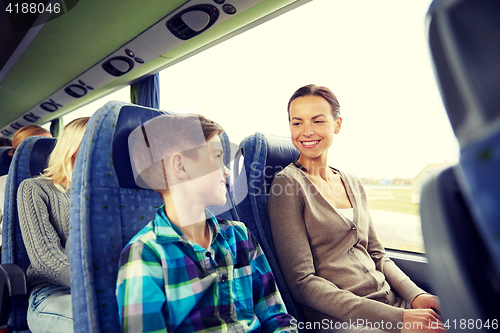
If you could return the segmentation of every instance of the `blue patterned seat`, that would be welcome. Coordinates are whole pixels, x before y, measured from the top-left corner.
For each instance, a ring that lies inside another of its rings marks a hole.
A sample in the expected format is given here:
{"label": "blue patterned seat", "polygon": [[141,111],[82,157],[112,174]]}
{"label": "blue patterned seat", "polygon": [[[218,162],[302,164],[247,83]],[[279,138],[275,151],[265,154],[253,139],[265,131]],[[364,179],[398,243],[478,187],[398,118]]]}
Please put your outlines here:
{"label": "blue patterned seat", "polygon": [[[152,190],[141,189],[135,183],[129,157],[128,146],[128,137],[132,130],[147,121],[166,112],[121,102],[109,102],[92,116],[79,150],[75,165],[71,187],[70,218],[70,250],[72,295],[75,332],[120,332],[120,326],[115,291],[120,252],[130,239],[153,218],[157,210],[163,203],[159,195]],[[219,215],[220,218],[238,220],[236,210],[232,208]],[[225,149],[229,147],[227,135],[221,137]],[[225,150],[225,163],[229,164],[229,152]],[[233,200],[228,190],[228,199]]]}
{"label": "blue patterned seat", "polygon": [[[292,298],[282,275],[276,254],[267,211],[267,204],[270,188],[275,175],[298,158],[299,152],[292,144],[289,138],[257,133],[244,139],[240,145],[240,150],[243,155],[244,170],[248,181],[244,190],[248,189],[248,194],[237,206],[238,213],[240,218],[257,238],[269,262],[273,272],[279,289],[288,311],[293,316],[300,321],[304,318],[299,308]],[[240,177],[235,178],[235,196],[239,193],[238,181]]]}
{"label": "blue patterned seat", "polygon": [[[6,185],[3,221],[2,246],[2,264],[16,264],[25,274],[29,264],[29,259],[23,241],[19,224],[17,209],[17,190],[20,183],[25,179],[39,175],[47,165],[49,155],[55,145],[56,139],[52,138],[34,136],[26,139],[18,146],[11,162]],[[17,297],[13,299],[12,310],[9,320],[9,326],[16,330],[28,330],[26,319],[27,303],[26,297]]]}

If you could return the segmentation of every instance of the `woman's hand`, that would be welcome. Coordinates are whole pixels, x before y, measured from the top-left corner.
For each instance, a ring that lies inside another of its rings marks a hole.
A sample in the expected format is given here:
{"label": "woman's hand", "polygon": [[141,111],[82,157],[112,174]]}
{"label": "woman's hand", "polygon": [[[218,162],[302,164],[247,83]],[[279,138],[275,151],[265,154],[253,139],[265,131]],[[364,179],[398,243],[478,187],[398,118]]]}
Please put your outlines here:
{"label": "woman's hand", "polygon": [[403,313],[403,327],[400,333],[411,333],[415,332],[422,333],[440,333],[446,331],[441,321],[441,317],[432,309],[406,309]]}
{"label": "woman's hand", "polygon": [[412,308],[415,309],[432,309],[439,314],[440,310],[441,312],[439,300],[436,296],[429,294],[422,294],[415,297],[415,298],[412,303]]}

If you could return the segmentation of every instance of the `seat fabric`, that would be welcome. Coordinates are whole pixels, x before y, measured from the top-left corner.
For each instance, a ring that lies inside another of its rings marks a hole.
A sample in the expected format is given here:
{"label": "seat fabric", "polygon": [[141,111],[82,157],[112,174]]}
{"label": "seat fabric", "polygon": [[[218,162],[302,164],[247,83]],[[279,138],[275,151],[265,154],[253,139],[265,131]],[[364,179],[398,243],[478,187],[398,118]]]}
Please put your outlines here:
{"label": "seat fabric", "polygon": [[[238,213],[240,218],[257,238],[270,264],[279,289],[288,311],[293,316],[301,322],[303,316],[297,304],[293,301],[281,272],[276,254],[267,211],[267,202],[272,182],[276,174],[298,158],[299,152],[292,144],[289,138],[259,133],[244,138],[240,145],[240,149],[243,156],[244,171],[247,178],[246,189],[249,193],[237,206]],[[235,197],[237,197],[241,186],[237,186],[240,176],[235,181]]]}
{"label": "seat fabric", "polygon": [[[56,139],[47,137],[33,136],[23,140],[16,150],[12,159],[9,170],[6,186],[3,219],[2,246],[2,264],[17,264],[25,273],[29,265],[29,260],[23,240],[19,224],[17,209],[17,191],[20,184],[25,179],[37,176],[46,168],[49,156],[56,143]],[[18,331],[27,330],[28,328],[26,320],[27,304],[27,299],[24,297],[16,297],[13,301],[11,315],[9,319],[9,326]]]}

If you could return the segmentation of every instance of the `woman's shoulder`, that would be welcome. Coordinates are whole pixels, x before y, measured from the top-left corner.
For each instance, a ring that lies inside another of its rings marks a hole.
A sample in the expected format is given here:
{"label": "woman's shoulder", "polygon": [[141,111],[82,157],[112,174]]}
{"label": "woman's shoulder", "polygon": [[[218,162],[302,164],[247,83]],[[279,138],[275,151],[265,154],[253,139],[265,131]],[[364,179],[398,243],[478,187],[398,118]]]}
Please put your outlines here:
{"label": "woman's shoulder", "polygon": [[288,165],[282,170],[275,175],[273,182],[284,181],[293,182],[294,180],[297,181],[301,181],[304,175],[303,175],[302,171],[295,166],[293,162]]}
{"label": "woman's shoulder", "polygon": [[44,192],[49,191],[53,191],[56,189],[55,188],[52,181],[48,179],[41,177],[35,177],[33,178],[29,178],[22,181],[19,186],[19,191],[24,191],[43,190]]}
{"label": "woman's shoulder", "polygon": [[351,183],[358,184],[362,184],[360,179],[355,175],[349,172],[333,168],[336,171],[340,173],[342,177]]}
{"label": "woman's shoulder", "polygon": [[50,186],[51,180],[44,178],[37,176],[39,177],[28,178],[22,181],[21,184],[24,184],[24,186]]}
{"label": "woman's shoulder", "polygon": [[355,175],[351,173],[338,170],[335,171],[339,171],[340,174],[343,181],[348,184],[348,188],[349,190],[349,186],[353,194],[364,194],[365,192],[364,186],[361,180]]}

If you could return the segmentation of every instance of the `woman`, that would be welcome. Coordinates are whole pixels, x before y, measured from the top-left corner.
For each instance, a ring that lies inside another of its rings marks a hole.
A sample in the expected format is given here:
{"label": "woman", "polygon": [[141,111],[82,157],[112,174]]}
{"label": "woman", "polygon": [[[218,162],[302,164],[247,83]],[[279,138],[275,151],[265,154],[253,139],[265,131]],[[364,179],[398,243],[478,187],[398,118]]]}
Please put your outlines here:
{"label": "woman", "polygon": [[[21,142],[25,139],[32,136],[39,136],[52,137],[49,131],[39,126],[35,125],[28,125],[21,128],[14,134],[13,139],[10,145],[8,145],[13,147],[7,154],[12,157],[15,151]],[[7,176],[9,175],[0,176],[0,247],[2,243],[2,239],[1,235],[2,231],[2,223],[3,215],[2,211],[4,207],[4,195],[6,186]]]}
{"label": "woman", "polygon": [[[268,209],[275,246],[284,276],[295,300],[301,305],[308,322],[321,323],[326,322],[337,323],[325,326],[315,325],[325,332],[347,332],[370,331],[370,327],[381,328],[391,332],[413,332],[405,328],[415,322],[422,323],[423,332],[428,331],[429,321],[436,323],[440,318],[432,308],[438,310],[439,306],[436,297],[428,294],[414,284],[388,257],[375,232],[368,208],[366,196],[361,181],[356,177],[327,165],[327,155],[335,136],[341,129],[340,106],[336,97],[328,88],[309,85],[297,90],[289,100],[288,111],[291,139],[294,145],[300,152],[298,160],[290,164],[274,178],[268,204]],[[346,324],[355,323],[354,327]]]}
{"label": "woman", "polygon": [[8,155],[12,157],[14,155],[15,151],[21,142],[25,139],[32,136],[37,136],[52,137],[51,133],[45,129],[39,126],[35,125],[28,125],[22,127],[14,134],[12,142],[12,148],[9,152]]}
{"label": "woman", "polygon": [[69,206],[70,194],[69,190],[73,168],[77,152],[85,131],[89,117],[75,119],[65,126],[49,158],[48,166],[39,177],[24,180],[20,185],[18,191],[18,209],[20,225],[23,239],[30,261],[30,265],[27,271],[27,282],[30,293],[27,319],[29,328],[33,333],[44,332],[73,332],[72,306],[70,291],[70,272],[69,259],[64,248],[67,244],[69,229]]}

